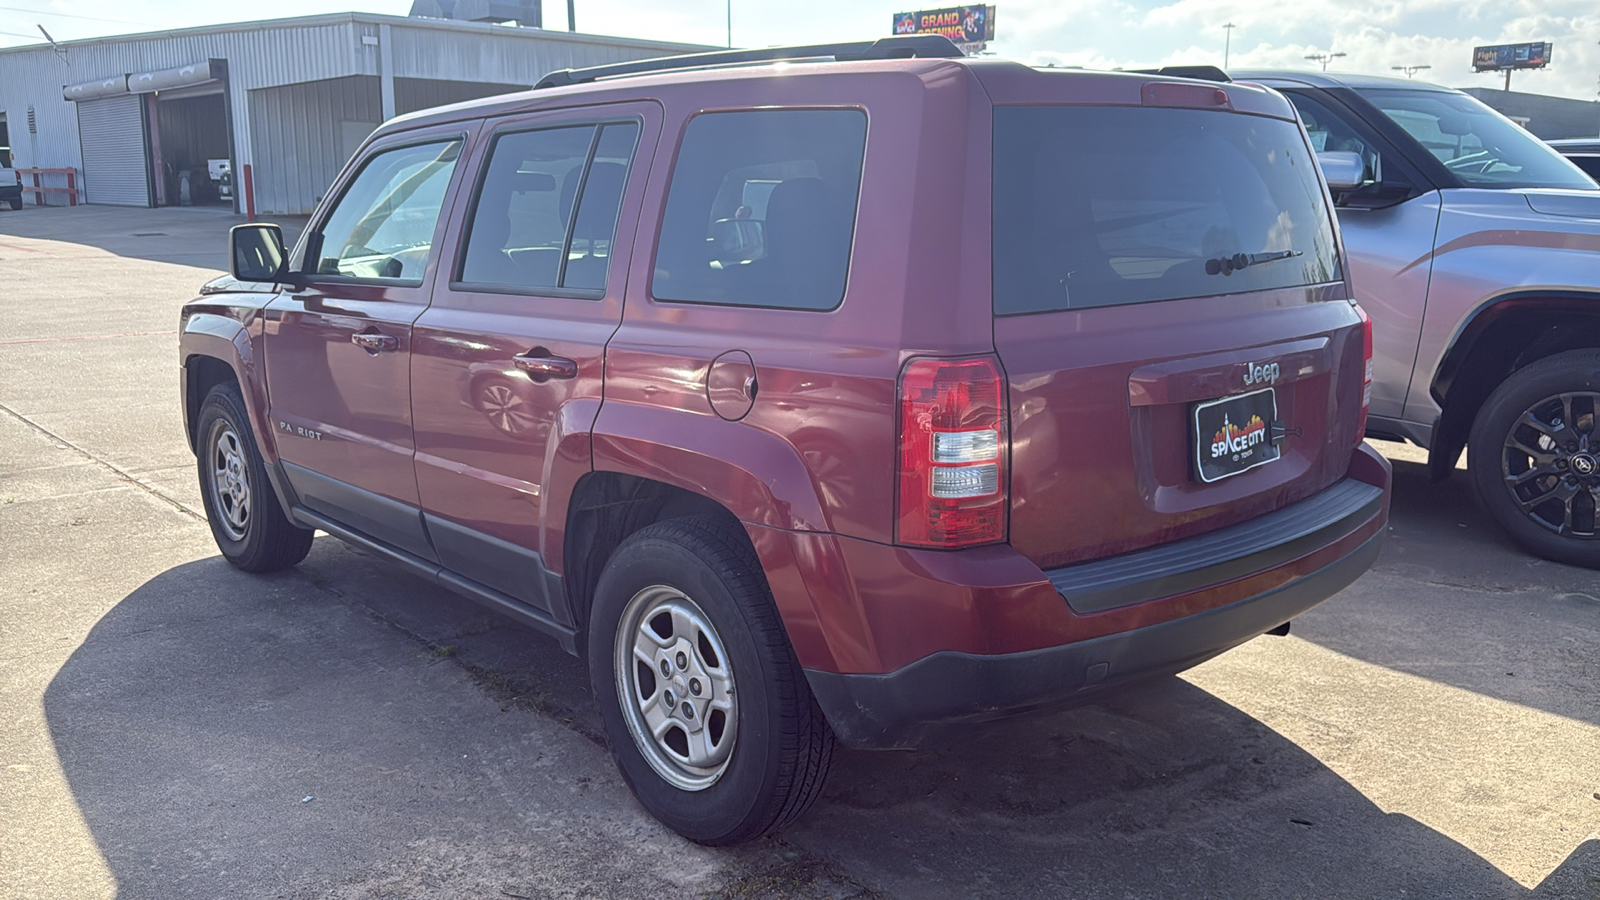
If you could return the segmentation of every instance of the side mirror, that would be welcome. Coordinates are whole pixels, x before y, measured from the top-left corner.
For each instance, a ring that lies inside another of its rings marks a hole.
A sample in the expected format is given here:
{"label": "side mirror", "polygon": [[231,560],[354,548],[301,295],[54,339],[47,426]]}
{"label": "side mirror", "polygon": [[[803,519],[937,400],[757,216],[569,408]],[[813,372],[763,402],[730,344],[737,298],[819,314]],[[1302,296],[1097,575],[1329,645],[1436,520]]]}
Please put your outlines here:
{"label": "side mirror", "polygon": [[248,223],[235,226],[230,230],[231,258],[231,273],[236,280],[248,282],[278,282],[284,279],[287,254],[285,250],[281,227],[275,224],[259,223]]}
{"label": "side mirror", "polygon": [[1316,154],[1316,158],[1330,190],[1334,192],[1353,190],[1364,184],[1365,165],[1360,153],[1345,151],[1327,151]]}

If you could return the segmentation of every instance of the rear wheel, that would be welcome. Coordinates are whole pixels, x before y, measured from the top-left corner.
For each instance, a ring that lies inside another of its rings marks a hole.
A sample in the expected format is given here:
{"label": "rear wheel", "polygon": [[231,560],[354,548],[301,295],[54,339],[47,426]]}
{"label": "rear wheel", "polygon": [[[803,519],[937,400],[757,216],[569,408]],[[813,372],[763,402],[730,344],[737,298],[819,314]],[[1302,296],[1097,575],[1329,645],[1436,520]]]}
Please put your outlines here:
{"label": "rear wheel", "polygon": [[1478,496],[1488,512],[1519,543],[1543,558],[1600,569],[1600,350],[1576,350],[1554,355],[1518,370],[1492,393],[1478,413],[1469,441],[1469,462]]}
{"label": "rear wheel", "polygon": [[742,531],[713,517],[696,517],[656,523],[632,535],[614,552],[596,587],[587,645],[590,676],[616,764],[640,803],[664,824],[691,840],[708,844],[730,844],[774,831],[797,818],[819,795],[832,759],[834,741],[792,651],[755,556]]}
{"label": "rear wheel", "polygon": [[315,532],[296,526],[286,514],[267,480],[264,465],[255,443],[238,385],[229,382],[213,388],[203,401],[196,424],[198,439],[198,474],[208,520],[216,542],[224,557],[233,565],[250,572],[270,572],[296,565],[308,555]]}
{"label": "rear wheel", "polygon": [[23,206],[23,200],[19,195],[18,197],[10,198],[8,202],[10,207],[14,211],[20,211]]}

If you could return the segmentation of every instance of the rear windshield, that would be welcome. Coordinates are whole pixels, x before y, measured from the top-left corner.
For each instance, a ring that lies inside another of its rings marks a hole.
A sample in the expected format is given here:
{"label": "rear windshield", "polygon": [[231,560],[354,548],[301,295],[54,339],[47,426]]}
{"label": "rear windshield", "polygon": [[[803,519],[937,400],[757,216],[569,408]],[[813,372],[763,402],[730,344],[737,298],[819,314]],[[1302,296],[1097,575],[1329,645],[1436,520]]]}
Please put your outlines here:
{"label": "rear windshield", "polygon": [[1017,106],[994,110],[993,227],[993,300],[999,315],[1149,302],[1325,283],[1342,278],[1330,216],[1314,162],[1295,122],[1205,110],[1110,107]]}

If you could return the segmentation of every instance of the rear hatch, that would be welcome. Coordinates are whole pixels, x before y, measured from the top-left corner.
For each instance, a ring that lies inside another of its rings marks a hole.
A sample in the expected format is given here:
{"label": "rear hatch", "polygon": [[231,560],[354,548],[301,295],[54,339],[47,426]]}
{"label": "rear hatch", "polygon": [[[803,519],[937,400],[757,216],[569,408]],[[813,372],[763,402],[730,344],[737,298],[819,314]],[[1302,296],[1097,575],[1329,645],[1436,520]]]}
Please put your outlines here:
{"label": "rear hatch", "polygon": [[[1008,381],[1011,442],[1009,537],[1012,546],[1046,569],[1154,546],[1235,524],[1316,494],[1343,477],[1363,427],[1363,315],[1351,304],[1338,253],[1337,234],[1314,159],[1288,104],[1256,87],[1145,82],[1140,105],[996,105],[993,134],[993,280],[995,346]],[[1233,109],[1239,92],[1248,92],[1250,114]]]}

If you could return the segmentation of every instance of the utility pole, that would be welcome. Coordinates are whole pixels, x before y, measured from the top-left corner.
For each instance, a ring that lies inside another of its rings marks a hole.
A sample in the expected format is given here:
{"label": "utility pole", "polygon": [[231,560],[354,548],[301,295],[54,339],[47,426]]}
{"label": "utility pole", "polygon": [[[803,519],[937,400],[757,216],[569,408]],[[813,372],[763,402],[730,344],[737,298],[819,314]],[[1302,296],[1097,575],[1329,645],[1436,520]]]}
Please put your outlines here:
{"label": "utility pole", "polygon": [[1238,26],[1230,22],[1222,26],[1225,30],[1225,45],[1224,70],[1228,69],[1230,56],[1231,42],[1231,31]]}
{"label": "utility pole", "polygon": [[731,10],[732,0],[727,0],[727,46],[730,50],[732,47],[731,32]]}
{"label": "utility pole", "polygon": [[1392,70],[1403,71],[1408,79],[1413,77],[1416,72],[1424,70],[1431,69],[1431,65],[1422,65],[1392,66]]}
{"label": "utility pole", "polygon": [[1330,52],[1324,53],[1320,52],[1306,55],[1304,59],[1315,61],[1321,64],[1322,71],[1326,72],[1329,64],[1335,58],[1345,57],[1347,54],[1343,52]]}
{"label": "utility pole", "polygon": [[568,31],[574,33],[576,32],[575,21],[575,0],[567,0],[567,9]]}

